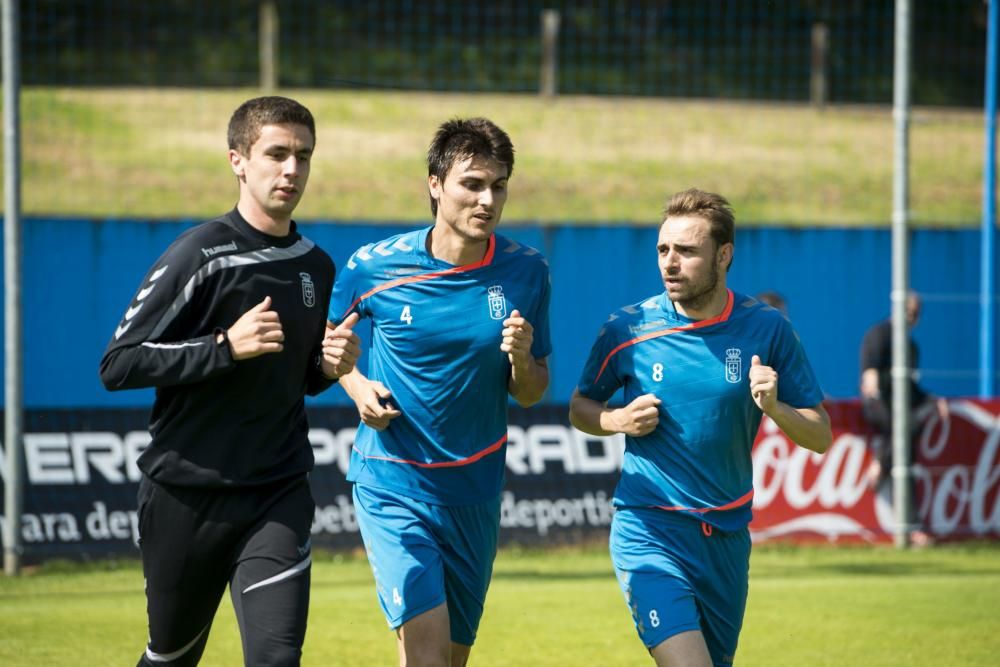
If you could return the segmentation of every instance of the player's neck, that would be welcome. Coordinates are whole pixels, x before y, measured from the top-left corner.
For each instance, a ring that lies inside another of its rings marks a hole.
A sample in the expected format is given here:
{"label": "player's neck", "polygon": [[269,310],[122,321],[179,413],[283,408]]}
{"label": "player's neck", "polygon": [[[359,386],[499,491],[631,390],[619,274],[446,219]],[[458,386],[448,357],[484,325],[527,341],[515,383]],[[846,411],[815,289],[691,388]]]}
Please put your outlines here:
{"label": "player's neck", "polygon": [[728,301],[728,291],[724,282],[720,281],[716,288],[712,292],[701,299],[685,303],[673,301],[676,312],[690,319],[698,321],[717,317],[724,311]]}
{"label": "player's neck", "polygon": [[481,261],[486,254],[489,242],[488,240],[476,241],[465,238],[456,233],[446,224],[435,224],[428,235],[427,242],[427,250],[434,258],[456,266],[463,266]]}
{"label": "player's neck", "polygon": [[291,216],[277,218],[264,211],[258,206],[241,199],[237,205],[238,212],[249,225],[270,236],[283,237],[289,235],[291,224]]}

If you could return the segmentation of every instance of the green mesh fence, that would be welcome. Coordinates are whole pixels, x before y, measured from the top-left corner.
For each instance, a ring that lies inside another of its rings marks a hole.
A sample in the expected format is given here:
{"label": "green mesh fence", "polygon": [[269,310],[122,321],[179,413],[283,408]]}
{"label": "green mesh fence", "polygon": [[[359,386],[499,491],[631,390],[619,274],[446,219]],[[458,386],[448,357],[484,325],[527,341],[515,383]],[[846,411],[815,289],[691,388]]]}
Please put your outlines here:
{"label": "green mesh fence", "polygon": [[[475,92],[537,92],[542,68],[542,14],[547,8],[558,12],[559,24],[555,45],[556,89],[560,93],[747,99],[792,101],[810,99],[814,76],[824,75],[827,101],[845,103],[883,103],[891,100],[893,0],[612,0],[482,3],[435,0],[358,1],[274,0],[278,20],[276,63],[279,85],[299,87],[349,87]],[[125,0],[35,0],[22,4],[24,83],[52,85],[249,86],[260,81],[259,35],[261,3],[253,0],[159,0],[150,3]],[[978,106],[982,96],[985,3],[981,0],[923,0],[913,3],[914,82],[913,99],[916,104]],[[825,31],[825,57],[814,59],[815,39]]]}
{"label": "green mesh fence", "polygon": [[[887,224],[891,213],[894,2],[890,0],[546,0],[488,3],[430,0],[34,0],[20,2],[24,210],[28,215],[203,218],[232,207],[237,191],[226,161],[225,127],[231,111],[247,98],[271,90],[303,100],[316,114],[319,140],[308,194],[296,213],[301,219],[427,220],[423,157],[433,129],[449,116],[488,115],[511,132],[520,157],[505,220],[655,222],[666,194],[695,184],[722,192],[735,202],[742,222],[792,224]],[[969,224],[979,217],[983,126],[981,114],[985,51],[984,0],[918,0],[913,5],[912,219],[929,224]]]}

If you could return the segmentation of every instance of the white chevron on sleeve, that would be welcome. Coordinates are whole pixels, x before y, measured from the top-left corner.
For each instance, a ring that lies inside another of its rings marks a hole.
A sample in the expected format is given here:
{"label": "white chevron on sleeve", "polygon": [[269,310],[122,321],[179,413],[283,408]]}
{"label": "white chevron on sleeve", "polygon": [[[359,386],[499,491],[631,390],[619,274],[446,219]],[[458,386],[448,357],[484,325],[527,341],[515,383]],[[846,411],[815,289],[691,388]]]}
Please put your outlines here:
{"label": "white chevron on sleeve", "polygon": [[[142,288],[138,293],[136,297],[136,301],[139,302],[143,301],[155,288],[154,284],[165,272],[168,269],[169,265],[165,265],[157,270],[149,277],[147,286]],[[132,309],[130,308],[126,315],[126,319],[131,319],[130,312],[133,316],[138,311],[138,308]]]}
{"label": "white chevron on sleeve", "polygon": [[513,253],[518,251],[522,246],[514,241],[510,241],[510,243],[504,252],[509,253]]}
{"label": "white chevron on sleeve", "polygon": [[373,248],[371,244],[360,247],[348,261],[347,264],[348,269],[355,269],[358,265],[355,260],[358,260],[362,262],[366,262],[373,258],[369,251]]}
{"label": "white chevron on sleeve", "polygon": [[118,340],[131,326],[132,322],[128,322],[118,326],[115,332],[115,339]]}
{"label": "white chevron on sleeve", "polygon": [[412,247],[407,244],[403,238],[401,238],[395,243],[391,247],[395,248],[403,252],[408,252],[412,250]]}
{"label": "white chevron on sleeve", "polygon": [[126,312],[124,318],[126,322],[132,320],[133,317],[140,311],[144,304],[140,303],[137,305],[129,308]]}
{"label": "white chevron on sleeve", "polygon": [[381,256],[390,256],[394,253],[386,247],[386,243],[382,242],[374,246],[373,251],[377,254]]}

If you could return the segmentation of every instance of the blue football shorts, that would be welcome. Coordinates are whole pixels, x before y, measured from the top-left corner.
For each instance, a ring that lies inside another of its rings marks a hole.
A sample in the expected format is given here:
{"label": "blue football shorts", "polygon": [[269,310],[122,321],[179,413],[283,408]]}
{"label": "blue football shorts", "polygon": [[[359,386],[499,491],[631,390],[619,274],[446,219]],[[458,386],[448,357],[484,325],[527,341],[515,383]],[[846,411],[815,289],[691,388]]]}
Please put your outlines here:
{"label": "blue football shorts", "polygon": [[672,636],[686,631],[701,630],[714,665],[725,666],[733,663],[747,600],[751,542],[747,528],[731,532],[714,528],[688,515],[662,510],[639,508],[618,509],[613,519],[610,540],[610,550],[617,577],[641,640],[650,650]]}
{"label": "blue football shorts", "polygon": [[451,641],[468,646],[474,643],[491,577],[498,544],[500,509],[500,498],[483,503],[465,506],[438,505],[402,496],[395,492],[355,483],[353,494],[358,523],[376,583],[379,602],[390,628],[396,629],[411,619],[446,602],[450,620]]}

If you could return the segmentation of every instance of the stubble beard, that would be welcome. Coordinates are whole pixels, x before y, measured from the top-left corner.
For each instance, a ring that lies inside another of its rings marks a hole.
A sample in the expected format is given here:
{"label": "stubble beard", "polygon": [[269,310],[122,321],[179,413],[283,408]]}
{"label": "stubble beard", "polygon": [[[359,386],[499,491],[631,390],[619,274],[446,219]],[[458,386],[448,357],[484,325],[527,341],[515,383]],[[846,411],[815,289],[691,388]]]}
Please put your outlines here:
{"label": "stubble beard", "polygon": [[460,236],[470,243],[479,243],[487,241],[494,231],[499,221],[495,219],[494,224],[487,228],[477,223],[475,218],[470,217],[465,220],[465,224],[456,224],[452,225],[452,229]]}
{"label": "stubble beard", "polygon": [[674,303],[680,306],[686,311],[692,311],[697,312],[704,309],[710,302],[715,295],[719,281],[719,275],[717,265],[713,257],[710,272],[703,281],[689,283],[685,294],[681,294],[677,298],[673,299]]}

